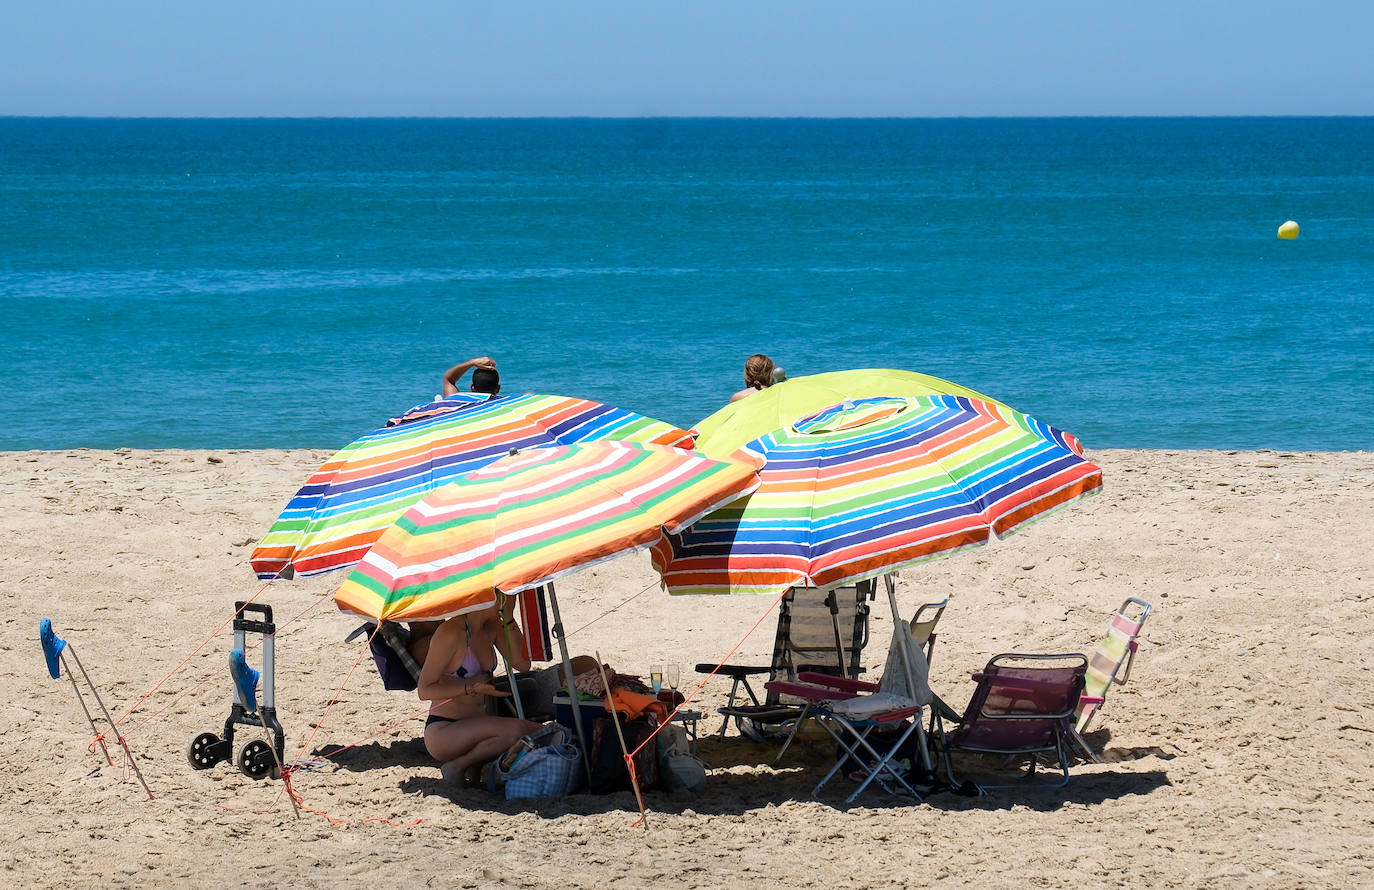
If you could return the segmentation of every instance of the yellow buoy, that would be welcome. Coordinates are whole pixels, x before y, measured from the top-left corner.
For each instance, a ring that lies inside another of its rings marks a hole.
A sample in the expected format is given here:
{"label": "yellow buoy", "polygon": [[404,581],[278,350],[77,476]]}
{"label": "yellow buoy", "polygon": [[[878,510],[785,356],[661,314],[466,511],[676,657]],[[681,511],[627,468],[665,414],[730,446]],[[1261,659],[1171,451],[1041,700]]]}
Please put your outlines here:
{"label": "yellow buoy", "polygon": [[1277,234],[1278,238],[1288,240],[1296,239],[1299,235],[1300,229],[1298,223],[1292,220],[1287,220],[1278,229]]}

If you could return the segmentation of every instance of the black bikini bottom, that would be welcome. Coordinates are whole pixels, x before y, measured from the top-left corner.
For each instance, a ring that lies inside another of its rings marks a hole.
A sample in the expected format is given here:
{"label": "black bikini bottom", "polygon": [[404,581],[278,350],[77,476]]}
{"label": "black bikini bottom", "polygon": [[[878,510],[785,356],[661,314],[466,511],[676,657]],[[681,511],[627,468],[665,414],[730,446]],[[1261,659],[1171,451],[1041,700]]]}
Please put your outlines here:
{"label": "black bikini bottom", "polygon": [[432,725],[445,723],[458,722],[458,718],[452,718],[440,715],[430,714],[427,718],[425,726],[427,728]]}

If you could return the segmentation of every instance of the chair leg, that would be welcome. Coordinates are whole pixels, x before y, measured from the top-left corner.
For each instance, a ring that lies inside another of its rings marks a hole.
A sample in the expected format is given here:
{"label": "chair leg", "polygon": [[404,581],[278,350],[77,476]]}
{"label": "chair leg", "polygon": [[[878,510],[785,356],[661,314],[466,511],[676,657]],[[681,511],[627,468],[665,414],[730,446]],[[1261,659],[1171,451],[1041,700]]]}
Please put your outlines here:
{"label": "chair leg", "polygon": [[[931,736],[936,739],[944,765],[946,775],[952,788],[957,789],[963,789],[966,781],[962,779],[955,773],[953,764],[952,751],[947,742],[941,714],[938,708],[933,708],[931,719]],[[969,781],[970,785],[975,788],[980,796],[985,793],[981,785]]]}
{"label": "chair leg", "polygon": [[1068,738],[1076,749],[1078,749],[1090,762],[1097,763],[1102,763],[1101,759],[1097,752],[1092,748],[1075,728],[1071,727],[1067,731]]}
{"label": "chair leg", "polygon": [[[726,709],[733,708],[739,691],[742,686],[753,705],[759,705],[757,697],[746,677],[734,676],[731,689],[727,699]],[[730,722],[731,717],[727,713],[719,729],[715,735],[719,738],[724,738]],[[743,718],[735,717],[737,725]]]}
{"label": "chair leg", "polygon": [[849,756],[854,754],[854,748],[834,730],[823,716],[817,721],[846,753],[842,756],[837,756],[835,763],[812,790],[811,797],[817,797],[822,788],[840,769]]}
{"label": "chair leg", "polygon": [[[846,803],[852,803],[863,790],[876,778],[890,793],[891,789],[880,774],[884,769],[888,769],[889,774],[917,800],[925,799],[901,776],[887,767],[896,752],[914,732],[921,733],[921,725],[920,714],[917,717],[884,756],[880,754],[867,742],[868,731],[858,735],[859,742],[875,759],[874,765],[869,771],[867,776],[859,786],[847,799]],[[923,762],[929,755],[923,755]]]}
{"label": "chair leg", "polygon": [[[851,803],[876,779],[889,793],[893,792],[882,773],[886,768],[890,778],[902,786],[915,800],[923,800],[922,795],[902,776],[890,769],[891,759],[913,732],[921,731],[920,720],[913,721],[885,754],[878,752],[868,740],[869,734],[876,728],[876,724],[870,724],[861,730],[828,714],[822,713],[816,718],[845,753],[838,755],[835,763],[812,790],[812,797],[818,796],[821,790],[851,757],[862,763],[861,749],[872,758],[872,766],[867,768],[867,774],[859,786],[846,799],[846,803]],[[832,721],[843,729],[853,741],[832,726]]]}
{"label": "chair leg", "polygon": [[774,765],[778,764],[794,739],[799,732],[802,725],[810,714],[812,705],[809,701],[803,708],[802,711],[793,724],[785,741],[772,762]]}

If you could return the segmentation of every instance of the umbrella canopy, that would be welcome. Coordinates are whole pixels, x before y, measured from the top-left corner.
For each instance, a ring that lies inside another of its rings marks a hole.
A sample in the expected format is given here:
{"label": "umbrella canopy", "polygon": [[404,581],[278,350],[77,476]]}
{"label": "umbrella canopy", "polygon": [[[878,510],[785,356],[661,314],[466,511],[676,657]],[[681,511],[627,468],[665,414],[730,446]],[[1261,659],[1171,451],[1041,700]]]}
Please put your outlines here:
{"label": "umbrella canopy", "polygon": [[825,373],[788,379],[741,400],[730,403],[697,424],[697,450],[715,457],[727,456],[747,443],[773,431],[786,428],[795,422],[827,407],[853,399],[882,396],[919,396],[939,394],[960,395],[989,402],[995,401],[972,390],[933,376],[893,369],[861,369]]}
{"label": "umbrella canopy", "polygon": [[800,584],[829,588],[885,573],[908,564],[986,543],[991,534],[1007,535],[1026,523],[1101,488],[1101,469],[1082,457],[1082,448],[1074,437],[1001,404],[949,394],[911,397],[860,399],[831,407],[748,444],[744,449],[766,459],[757,492],[704,518],[683,533],[667,537],[653,549],[653,562],[671,593],[773,593]]}
{"label": "umbrella canopy", "polygon": [[386,426],[391,427],[426,419],[460,410],[475,404],[480,404],[491,400],[493,396],[485,393],[467,392],[459,392],[414,406],[399,416],[389,419]]}
{"label": "umbrella canopy", "polygon": [[310,575],[351,567],[398,517],[430,491],[516,450],[600,440],[613,440],[692,448],[692,434],[663,422],[594,401],[551,395],[522,395],[487,397],[460,394],[416,408],[343,448],[316,471],[292,499],[252,554],[251,563],[259,578],[270,579],[293,572]]}
{"label": "umbrella canopy", "polygon": [[717,461],[677,448],[616,442],[597,442],[539,449],[507,456],[431,493],[409,510],[379,538],[334,596],[340,609],[379,620],[439,619],[491,606],[495,589],[510,593],[541,585],[581,566],[653,544],[666,530],[678,531],[699,517],[754,490],[759,481],[754,463],[741,460]]}

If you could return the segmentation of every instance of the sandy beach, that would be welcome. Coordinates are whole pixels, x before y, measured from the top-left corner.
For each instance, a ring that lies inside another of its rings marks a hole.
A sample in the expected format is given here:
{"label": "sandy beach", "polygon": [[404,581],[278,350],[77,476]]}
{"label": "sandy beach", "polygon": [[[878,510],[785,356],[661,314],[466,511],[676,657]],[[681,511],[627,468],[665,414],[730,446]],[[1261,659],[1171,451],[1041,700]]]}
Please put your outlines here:
{"label": "sandy beach", "polygon": [[[277,614],[277,700],[290,758],[316,758],[333,746],[354,746],[295,778],[299,816],[276,781],[253,782],[225,764],[197,773],[183,755],[194,734],[220,730],[228,713],[232,605],[259,592],[247,556],[296,487],[329,454],[321,451],[89,451],[0,453],[3,529],[5,718],[0,733],[5,844],[0,856],[0,885],[18,887],[152,886],[545,888],[898,887],[950,882],[971,887],[1345,887],[1374,885],[1374,695],[1371,690],[1374,578],[1368,518],[1374,506],[1374,453],[1093,451],[1106,479],[1103,493],[989,547],[902,571],[897,584],[903,609],[948,595],[931,685],[960,709],[973,689],[968,676],[998,651],[1089,651],[1127,595],[1154,603],[1129,685],[1113,689],[1089,736],[1106,762],[1078,765],[1066,790],[1006,791],[975,799],[943,793],[921,803],[870,790],[849,806],[845,779],[810,797],[833,749],[804,743],[773,770],[770,746],[707,737],[719,720],[704,720],[700,756],[713,769],[702,793],[650,793],[647,829],[629,793],[528,805],[446,785],[418,739],[425,707],[413,695],[384,692],[360,644],[342,640],[358,621],[336,611],[330,598],[342,575],[276,583],[257,596]],[[560,581],[560,602],[577,651],[597,652],[623,672],[647,672],[649,662],[695,663],[723,658],[770,605],[762,599],[669,598],[641,552]],[[43,616],[73,645],[116,717],[155,690],[122,725],[155,798],[96,754],[70,682],[48,677],[36,636]],[[774,633],[771,616],[745,642],[734,662],[765,664]],[[870,665],[879,666],[891,623],[879,602]],[[696,694],[707,713],[722,702],[729,684],[716,678]]]}

